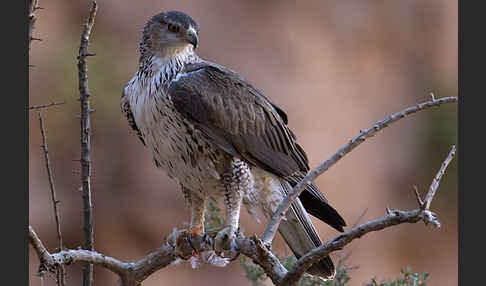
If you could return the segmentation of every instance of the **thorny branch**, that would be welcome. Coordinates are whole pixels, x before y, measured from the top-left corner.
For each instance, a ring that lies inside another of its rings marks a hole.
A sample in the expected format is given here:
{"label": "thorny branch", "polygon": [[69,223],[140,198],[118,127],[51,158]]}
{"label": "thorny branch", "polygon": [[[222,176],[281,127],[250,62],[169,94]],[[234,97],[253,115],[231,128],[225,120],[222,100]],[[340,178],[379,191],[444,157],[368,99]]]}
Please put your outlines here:
{"label": "thorny branch", "polygon": [[[57,234],[58,238],[58,246],[60,252],[63,247],[63,243],[62,239],[60,223],[60,216],[59,212],[58,205],[60,201],[57,199],[52,172],[52,170],[49,158],[47,140],[42,114],[43,113],[39,112],[39,117],[40,127],[42,139],[42,146],[48,177],[51,193],[51,197],[53,204],[54,213],[56,225]],[[65,285],[65,270],[63,265],[57,270],[57,276],[58,284],[62,286]]]}
{"label": "thorny branch", "polygon": [[[292,269],[288,271],[285,268],[262,240],[255,236],[247,238],[240,234],[235,241],[237,250],[251,259],[255,263],[261,266],[275,285],[296,285],[301,277],[310,266],[332,252],[341,249],[353,240],[373,231],[378,231],[388,227],[404,223],[414,223],[420,221],[439,227],[440,224],[434,213],[429,210],[430,203],[434,196],[447,166],[455,154],[455,146],[452,147],[451,151],[442,165],[431,186],[426,196],[425,203],[419,203],[419,208],[411,211],[393,210],[387,209],[387,215],[382,218],[367,222],[348,230],[309,252],[298,260]],[[168,237],[162,246],[137,262],[122,262],[114,258],[93,251],[83,250],[65,250],[52,254],[47,251],[31,227],[29,225],[29,240],[39,256],[41,265],[39,269],[50,270],[55,269],[61,265],[82,262],[99,265],[112,271],[120,277],[121,285],[128,286],[141,285],[142,281],[156,271],[178,261],[182,247],[174,242],[181,232],[176,230]],[[313,180],[366,139],[372,136],[387,125],[415,112],[444,103],[457,101],[457,97],[449,97],[447,98],[437,99],[408,108],[401,112],[392,115],[376,124],[372,127],[360,133],[328,160],[311,172],[312,176],[306,177],[308,181]],[[201,236],[192,239],[198,239],[203,242],[196,246],[199,253],[213,250],[213,238]],[[305,186],[305,178],[291,194],[298,196],[295,191],[299,185]],[[185,249],[193,250],[186,245]]]}
{"label": "thorny branch", "polygon": [[32,36],[33,31],[36,18],[35,11],[41,8],[39,7],[38,6],[38,1],[36,0],[29,0],[28,15],[29,28],[28,32],[29,32],[28,36],[29,46],[29,51],[31,42],[34,38]]}
{"label": "thorny branch", "polygon": [[[79,87],[81,107],[81,177],[83,197],[84,227],[85,239],[84,248],[88,250],[94,250],[93,217],[91,195],[91,153],[90,134],[91,130],[90,115],[91,112],[89,98],[90,96],[88,86],[88,69],[86,59],[87,56],[91,55],[88,51],[89,40],[94,23],[97,10],[97,3],[93,0],[89,13],[88,21],[84,24],[81,36],[77,68],[78,66]],[[89,286],[93,285],[93,268],[92,264],[86,263],[83,269],[83,286]]]}
{"label": "thorny branch", "polygon": [[439,183],[441,179],[444,174],[447,167],[452,160],[455,155],[456,150],[455,146],[453,146],[450,152],[444,162],[443,162],[439,171],[434,178],[432,182],[428,192],[425,198],[424,204],[421,209],[428,210],[430,207],[430,205],[435,193],[439,186]]}
{"label": "thorny branch", "polygon": [[367,139],[371,137],[391,124],[409,115],[444,103],[457,102],[458,98],[456,97],[447,97],[438,99],[432,98],[432,100],[407,108],[402,111],[395,113],[380,121],[375,123],[373,126],[365,130],[360,131],[360,133],[343,146],[331,157],[306,175],[303,180],[299,182],[280,204],[268,225],[262,238],[265,244],[270,245],[272,242],[281,220],[293,201],[298,197],[308,184],[309,184],[335,164],[343,157]]}
{"label": "thorny branch", "polygon": [[29,107],[29,110],[36,110],[46,108],[53,106],[64,104],[66,102],[54,102],[50,103],[36,106],[33,106]]}

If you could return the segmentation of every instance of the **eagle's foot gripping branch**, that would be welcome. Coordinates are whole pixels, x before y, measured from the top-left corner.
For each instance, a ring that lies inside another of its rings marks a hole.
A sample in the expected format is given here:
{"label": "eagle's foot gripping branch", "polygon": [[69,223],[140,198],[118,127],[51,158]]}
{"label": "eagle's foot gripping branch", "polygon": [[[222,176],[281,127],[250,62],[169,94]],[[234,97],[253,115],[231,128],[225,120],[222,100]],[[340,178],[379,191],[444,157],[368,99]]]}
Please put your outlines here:
{"label": "eagle's foot gripping branch", "polygon": [[[240,230],[234,231],[228,230],[228,228],[224,228],[217,233],[200,233],[191,229],[179,231],[175,230],[174,240],[178,261],[189,262],[193,268],[197,268],[202,263],[206,263],[220,267],[224,267],[230,262],[234,260],[239,256],[239,251],[238,253],[235,240]],[[217,248],[216,244],[220,245]]]}

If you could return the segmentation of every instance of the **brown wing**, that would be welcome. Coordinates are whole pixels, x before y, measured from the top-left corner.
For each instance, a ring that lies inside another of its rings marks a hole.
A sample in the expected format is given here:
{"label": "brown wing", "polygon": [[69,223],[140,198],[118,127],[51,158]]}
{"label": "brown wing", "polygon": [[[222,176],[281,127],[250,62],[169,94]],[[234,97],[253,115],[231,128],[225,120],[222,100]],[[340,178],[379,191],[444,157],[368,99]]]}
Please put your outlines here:
{"label": "brown wing", "polygon": [[[308,160],[304,151],[296,142],[296,137],[287,126],[287,116],[284,111],[273,104],[257,90],[242,78],[232,71],[212,63],[203,62],[188,66],[168,88],[168,93],[174,104],[175,109],[194,124],[200,130],[216,145],[226,152],[283,178],[294,185],[302,179],[309,170]],[[343,231],[344,221],[340,215],[328,204],[325,198],[315,185],[311,183],[299,197],[309,213],[331,225],[339,231]]]}
{"label": "brown wing", "polygon": [[242,78],[235,73],[225,68],[209,63],[198,63],[187,67],[176,81],[169,86],[168,93],[171,97],[177,111],[190,120],[213,142],[223,150],[235,156],[242,158],[251,163],[280,176],[286,177],[298,171],[306,172],[309,170],[307,157],[295,140],[295,137],[286,125],[286,115],[282,110],[276,107],[259,92]]}

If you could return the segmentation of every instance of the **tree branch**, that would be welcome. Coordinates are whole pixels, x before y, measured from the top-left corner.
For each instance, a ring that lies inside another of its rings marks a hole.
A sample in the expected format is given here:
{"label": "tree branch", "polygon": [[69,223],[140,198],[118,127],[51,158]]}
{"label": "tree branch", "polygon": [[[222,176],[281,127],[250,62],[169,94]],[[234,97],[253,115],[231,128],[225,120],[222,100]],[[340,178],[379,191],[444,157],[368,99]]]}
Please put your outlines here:
{"label": "tree branch", "polygon": [[[54,183],[51,166],[48,153],[47,137],[46,137],[44,124],[42,114],[43,113],[39,112],[39,117],[40,127],[42,139],[42,147],[44,154],[45,161],[48,177],[51,193],[51,197],[53,204],[54,213],[56,225],[57,234],[58,238],[58,243],[59,251],[61,251],[63,247],[63,243],[62,239],[60,223],[60,216],[58,208],[59,201],[57,198]],[[58,285],[62,286],[65,285],[65,269],[63,265],[57,270],[57,279]]]}
{"label": "tree branch", "polygon": [[45,272],[45,271],[49,271],[53,272],[55,269],[54,265],[54,261],[50,254],[45,247],[31,226],[29,224],[29,235],[28,233],[29,243],[32,245],[38,256],[40,261],[39,272],[38,270],[38,275],[42,276]]}
{"label": "tree branch", "polygon": [[48,177],[51,193],[51,198],[53,203],[54,213],[56,223],[56,227],[59,245],[59,250],[62,250],[62,238],[60,226],[60,216],[59,211],[57,206],[59,202],[57,199],[52,172],[48,151],[47,138],[45,133],[45,129],[42,114],[43,113],[39,112],[39,117],[41,134],[42,138],[42,147],[44,154],[45,161]]}
{"label": "tree branch", "polygon": [[[83,194],[84,214],[84,229],[85,237],[84,248],[88,250],[94,250],[93,220],[90,181],[91,175],[90,146],[90,134],[91,130],[90,115],[91,112],[89,99],[88,80],[88,69],[86,59],[90,54],[88,51],[89,40],[94,23],[97,10],[97,5],[96,1],[92,1],[88,19],[84,25],[81,37],[78,58],[78,67],[79,87],[81,107],[81,177]],[[89,286],[93,285],[93,266],[90,264],[86,264],[83,269],[83,286]]]}
{"label": "tree branch", "polygon": [[373,126],[365,130],[360,131],[360,133],[343,146],[331,157],[306,175],[302,181],[298,183],[279,205],[271,220],[268,224],[262,239],[265,244],[270,245],[273,240],[281,220],[284,216],[291,204],[301,193],[305,188],[309,184],[335,164],[344,156],[366,140],[393,123],[409,115],[435,106],[439,106],[444,103],[457,102],[458,98],[456,97],[446,97],[438,99],[432,98],[432,100],[407,108],[402,111],[395,113],[380,121],[375,123]]}
{"label": "tree branch", "polygon": [[455,146],[452,146],[451,150],[433,181],[432,185],[427,194],[428,202],[425,206],[419,204],[419,209],[409,211],[393,210],[387,210],[387,215],[382,218],[368,222],[347,231],[328,241],[319,247],[314,249],[303,256],[298,260],[294,266],[285,276],[282,281],[282,285],[296,285],[300,278],[310,266],[328,255],[333,251],[341,249],[353,240],[373,231],[381,230],[385,228],[403,223],[415,223],[421,220],[427,224],[432,223],[435,227],[440,227],[440,223],[433,212],[429,211],[428,207],[435,194],[441,178],[444,173],[447,166],[452,159],[455,153]]}
{"label": "tree branch", "polygon": [[447,167],[454,157],[456,152],[456,150],[455,146],[452,146],[451,150],[448,155],[444,162],[443,162],[439,171],[434,178],[432,182],[428,192],[425,198],[424,205],[423,209],[428,210],[430,207],[431,202],[439,186],[439,183]]}
{"label": "tree branch", "polygon": [[65,102],[54,102],[50,103],[36,106],[29,107],[29,110],[36,110],[46,108],[57,105],[65,104]]}
{"label": "tree branch", "polygon": [[[153,273],[177,261],[179,255],[185,256],[192,255],[192,247],[187,245],[187,240],[184,245],[178,245],[179,251],[176,247],[175,242],[181,231],[176,231],[170,235],[165,243],[159,248],[136,262],[123,262],[95,251],[83,250],[63,250],[57,253],[50,254],[43,245],[31,226],[29,226],[29,241],[40,258],[39,275],[43,275],[46,271],[53,272],[61,266],[76,263],[88,263],[97,265],[107,269],[118,275],[123,286],[130,286],[141,285],[142,282]],[[287,272],[285,268],[274,254],[255,236],[250,238],[246,238],[241,235],[235,241],[238,251],[249,257],[263,268],[267,274],[277,285]],[[195,244],[201,260],[205,253],[214,254],[214,238],[210,238],[202,236],[194,237],[192,239],[201,243]],[[184,248],[189,253],[178,253]]]}
{"label": "tree branch", "polygon": [[[38,269],[47,270],[53,272],[54,270],[62,265],[69,265],[78,262],[83,262],[97,264],[120,275],[124,273],[129,267],[129,263],[120,262],[119,260],[96,252],[81,249],[77,250],[63,250],[53,254],[50,254],[41,241],[31,226],[29,226],[29,241],[38,255],[41,263]],[[39,271],[39,275],[43,275],[43,272]]]}
{"label": "tree branch", "polygon": [[35,22],[36,20],[36,16],[34,12],[38,9],[38,1],[36,0],[29,0],[28,13],[29,30],[28,31],[29,51],[30,49],[30,45],[33,38],[32,35],[34,27]]}

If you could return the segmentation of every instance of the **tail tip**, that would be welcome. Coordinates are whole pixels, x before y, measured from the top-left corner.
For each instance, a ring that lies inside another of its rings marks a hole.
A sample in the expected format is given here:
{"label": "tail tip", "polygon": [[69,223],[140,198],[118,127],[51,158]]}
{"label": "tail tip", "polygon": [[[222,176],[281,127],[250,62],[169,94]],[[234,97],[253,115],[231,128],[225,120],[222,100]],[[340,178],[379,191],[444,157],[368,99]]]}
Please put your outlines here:
{"label": "tail tip", "polygon": [[334,279],[336,274],[336,270],[332,261],[330,257],[328,256],[323,259],[312,265],[307,271],[307,273],[325,280],[332,280]]}

